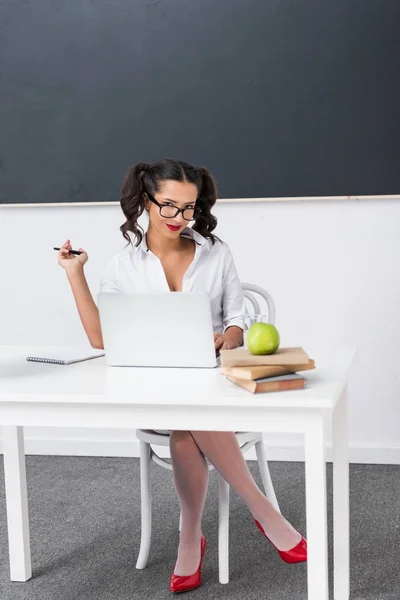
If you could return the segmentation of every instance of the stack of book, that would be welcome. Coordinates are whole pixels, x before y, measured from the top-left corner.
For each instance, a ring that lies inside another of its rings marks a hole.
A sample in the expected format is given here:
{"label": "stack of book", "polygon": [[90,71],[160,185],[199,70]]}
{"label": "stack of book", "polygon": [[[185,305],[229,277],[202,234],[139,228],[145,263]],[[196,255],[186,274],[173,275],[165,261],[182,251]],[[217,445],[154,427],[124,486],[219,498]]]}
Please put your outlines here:
{"label": "stack of book", "polygon": [[302,348],[280,348],[276,353],[269,355],[253,355],[246,349],[241,348],[232,350],[221,350],[221,373],[234,383],[253,393],[300,389],[306,387],[306,378],[297,373],[300,372],[315,369],[315,363]]}

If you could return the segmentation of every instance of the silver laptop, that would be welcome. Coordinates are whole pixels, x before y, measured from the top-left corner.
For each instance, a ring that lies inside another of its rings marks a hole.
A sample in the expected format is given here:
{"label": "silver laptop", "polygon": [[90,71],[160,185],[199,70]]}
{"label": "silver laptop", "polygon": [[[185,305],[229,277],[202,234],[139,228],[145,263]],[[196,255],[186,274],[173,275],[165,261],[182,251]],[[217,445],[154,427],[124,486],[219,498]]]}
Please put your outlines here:
{"label": "silver laptop", "polygon": [[134,294],[112,293],[99,293],[97,297],[106,361],[109,366],[164,367],[215,367],[219,362],[215,351],[210,302],[207,293],[166,292],[164,293],[140,293]]}

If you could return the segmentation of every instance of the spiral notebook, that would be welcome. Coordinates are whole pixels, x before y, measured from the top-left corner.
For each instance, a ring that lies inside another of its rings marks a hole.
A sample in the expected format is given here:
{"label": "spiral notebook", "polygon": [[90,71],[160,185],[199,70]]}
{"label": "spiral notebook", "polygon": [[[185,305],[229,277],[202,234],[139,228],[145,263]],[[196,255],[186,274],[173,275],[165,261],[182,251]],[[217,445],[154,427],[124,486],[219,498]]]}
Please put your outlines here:
{"label": "spiral notebook", "polygon": [[60,348],[55,348],[49,352],[38,352],[38,354],[34,356],[28,356],[25,360],[34,362],[49,363],[63,365],[67,365],[96,358],[106,355],[103,349],[72,347],[58,347]]}

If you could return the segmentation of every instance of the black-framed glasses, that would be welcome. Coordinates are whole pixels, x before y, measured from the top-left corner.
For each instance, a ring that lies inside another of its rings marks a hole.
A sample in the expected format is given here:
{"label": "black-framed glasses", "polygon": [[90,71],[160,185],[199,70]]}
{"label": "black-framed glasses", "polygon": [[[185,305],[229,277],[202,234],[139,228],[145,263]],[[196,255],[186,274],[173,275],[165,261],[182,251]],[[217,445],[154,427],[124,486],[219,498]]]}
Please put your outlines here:
{"label": "black-framed glasses", "polygon": [[160,204],[148,191],[146,193],[150,201],[159,207],[160,216],[164,218],[174,218],[181,212],[183,217],[186,221],[190,221],[195,220],[196,216],[199,212],[199,209],[194,206],[192,207],[179,208],[168,203]]}

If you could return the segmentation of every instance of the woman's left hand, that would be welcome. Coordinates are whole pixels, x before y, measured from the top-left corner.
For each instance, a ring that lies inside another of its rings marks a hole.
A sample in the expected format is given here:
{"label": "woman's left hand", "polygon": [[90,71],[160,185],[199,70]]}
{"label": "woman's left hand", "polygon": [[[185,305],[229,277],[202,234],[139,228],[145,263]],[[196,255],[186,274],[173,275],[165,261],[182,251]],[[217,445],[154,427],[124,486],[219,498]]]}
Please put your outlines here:
{"label": "woman's left hand", "polygon": [[237,346],[233,341],[226,338],[225,338],[223,334],[216,332],[214,334],[215,349],[218,350],[232,349],[236,347],[238,347]]}

